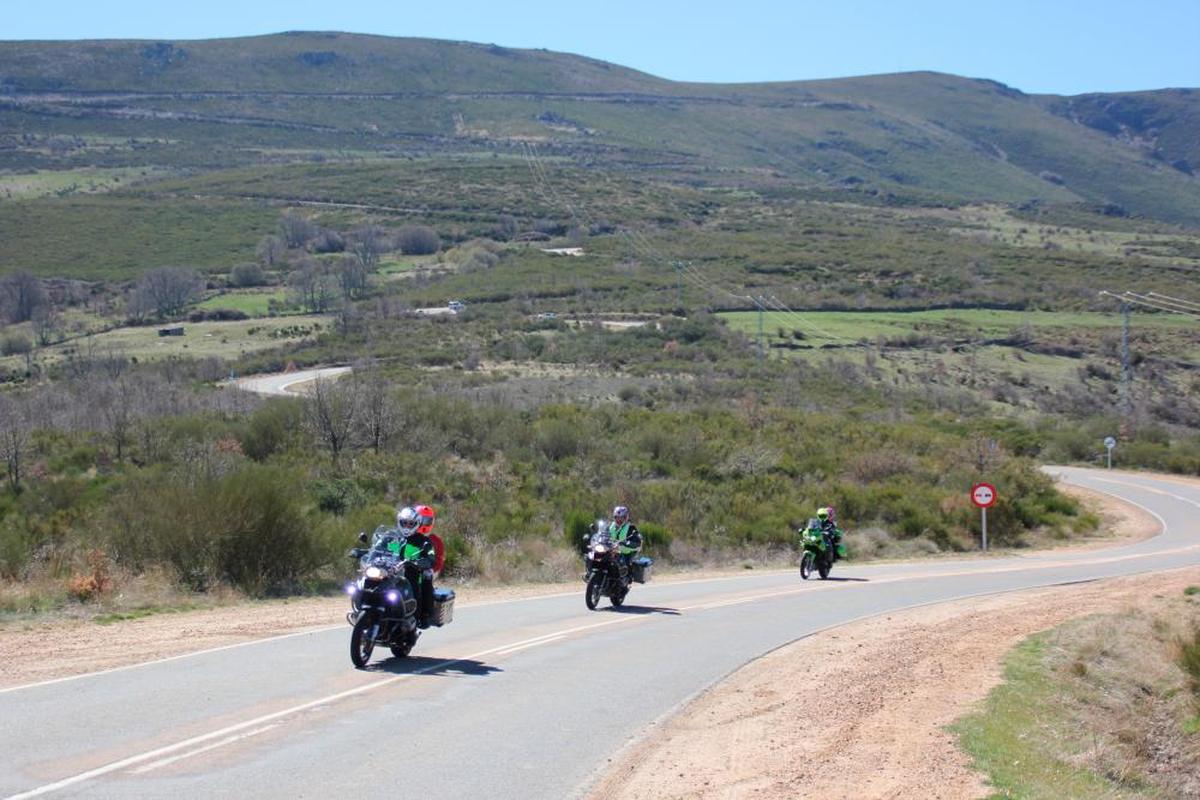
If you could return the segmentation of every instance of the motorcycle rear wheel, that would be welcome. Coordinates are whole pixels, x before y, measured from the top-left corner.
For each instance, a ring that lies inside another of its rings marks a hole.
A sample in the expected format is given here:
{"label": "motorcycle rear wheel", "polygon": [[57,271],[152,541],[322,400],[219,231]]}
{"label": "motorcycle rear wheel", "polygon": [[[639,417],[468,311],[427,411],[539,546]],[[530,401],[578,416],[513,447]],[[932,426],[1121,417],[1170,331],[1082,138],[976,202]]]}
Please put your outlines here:
{"label": "motorcycle rear wheel", "polygon": [[832,558],[828,555],[821,558],[818,563],[817,566],[820,577],[822,580],[827,579],[831,571],[832,565]]}
{"label": "motorcycle rear wheel", "polygon": [[811,552],[806,551],[803,556],[800,567],[800,572],[802,579],[806,580],[812,575],[814,564],[814,558]]}
{"label": "motorcycle rear wheel", "polygon": [[603,585],[605,578],[603,573],[597,571],[590,578],[585,591],[585,601],[586,605],[589,610],[595,610],[602,596]]}
{"label": "motorcycle rear wheel", "polygon": [[375,645],[374,640],[369,638],[366,634],[372,623],[368,615],[363,615],[355,624],[352,632],[350,644],[351,658],[355,668],[364,669],[369,661]]}

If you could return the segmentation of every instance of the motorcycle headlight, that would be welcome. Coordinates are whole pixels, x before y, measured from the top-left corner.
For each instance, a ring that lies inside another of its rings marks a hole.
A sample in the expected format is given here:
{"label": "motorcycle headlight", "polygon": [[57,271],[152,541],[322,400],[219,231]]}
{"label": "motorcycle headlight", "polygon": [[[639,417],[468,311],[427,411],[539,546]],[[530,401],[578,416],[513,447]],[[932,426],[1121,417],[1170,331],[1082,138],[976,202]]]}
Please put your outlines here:
{"label": "motorcycle headlight", "polygon": [[374,580],[382,580],[385,576],[384,570],[375,566],[369,566],[365,572],[365,577]]}
{"label": "motorcycle headlight", "polygon": [[386,597],[388,603],[392,604],[396,604],[399,599],[399,593],[395,590],[387,592]]}
{"label": "motorcycle headlight", "polygon": [[355,584],[351,583],[346,585],[345,590],[348,595],[353,595],[358,591],[358,587]]}
{"label": "motorcycle headlight", "polygon": [[593,547],[593,552],[601,554],[606,553],[608,549],[605,545],[597,545]]}

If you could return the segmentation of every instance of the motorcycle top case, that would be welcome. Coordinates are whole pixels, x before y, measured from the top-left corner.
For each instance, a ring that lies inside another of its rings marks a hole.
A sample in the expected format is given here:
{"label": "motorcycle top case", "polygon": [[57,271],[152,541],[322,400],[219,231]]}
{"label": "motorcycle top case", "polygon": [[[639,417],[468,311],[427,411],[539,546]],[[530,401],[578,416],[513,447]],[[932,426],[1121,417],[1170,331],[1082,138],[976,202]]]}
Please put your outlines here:
{"label": "motorcycle top case", "polygon": [[431,615],[431,624],[438,627],[444,626],[452,621],[455,596],[454,591],[446,588],[435,588],[433,592],[433,607]]}
{"label": "motorcycle top case", "polygon": [[642,556],[631,560],[631,575],[634,581],[641,583],[647,582],[651,576],[653,560],[648,557]]}

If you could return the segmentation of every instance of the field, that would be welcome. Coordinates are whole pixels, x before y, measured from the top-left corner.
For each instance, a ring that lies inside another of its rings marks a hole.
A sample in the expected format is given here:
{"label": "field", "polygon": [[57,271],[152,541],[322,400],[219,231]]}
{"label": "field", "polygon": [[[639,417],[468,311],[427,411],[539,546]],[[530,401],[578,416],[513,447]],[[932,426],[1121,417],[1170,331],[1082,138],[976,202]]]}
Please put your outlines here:
{"label": "field", "polygon": [[[197,323],[181,323],[186,333],[182,336],[158,336],[158,326],[124,327],[38,349],[33,356],[35,364],[52,365],[74,356],[115,353],[143,363],[175,358],[216,358],[230,360],[314,336],[330,327],[331,317],[310,315],[302,317],[273,318],[235,321],[209,321]],[[11,356],[0,360],[0,368],[21,369],[25,366],[23,357]]]}
{"label": "field", "polygon": [[[266,317],[270,312],[272,301],[279,307],[284,306],[289,301],[289,291],[282,289],[275,290],[251,291],[230,291],[207,298],[193,306],[199,310],[217,310],[221,309],[239,311],[253,317]],[[283,313],[300,313],[294,309]]]}

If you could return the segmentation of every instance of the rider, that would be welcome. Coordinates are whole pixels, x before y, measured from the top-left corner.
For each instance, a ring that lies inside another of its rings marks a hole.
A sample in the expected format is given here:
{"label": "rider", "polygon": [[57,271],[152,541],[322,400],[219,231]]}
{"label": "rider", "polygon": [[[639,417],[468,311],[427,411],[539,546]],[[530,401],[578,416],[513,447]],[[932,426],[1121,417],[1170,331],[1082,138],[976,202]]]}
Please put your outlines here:
{"label": "rider", "polygon": [[612,515],[613,519],[610,531],[611,536],[618,546],[618,551],[623,573],[627,573],[629,564],[633,557],[640,551],[642,544],[641,536],[636,526],[629,521],[629,512],[627,506],[619,505],[613,509]]}
{"label": "rider", "polygon": [[840,549],[842,534],[841,530],[837,525],[834,518],[834,507],[820,507],[817,511],[817,517],[820,522],[820,526],[822,533],[826,538],[832,548],[835,557],[840,556]]}
{"label": "rider", "polygon": [[436,552],[433,540],[429,538],[435,518],[434,510],[426,504],[402,508],[397,515],[397,527],[405,538],[400,557],[406,559],[405,573],[418,599],[418,627],[428,629],[433,605],[433,568]]}

